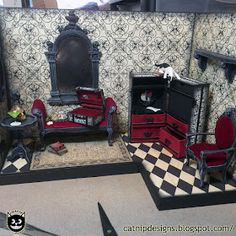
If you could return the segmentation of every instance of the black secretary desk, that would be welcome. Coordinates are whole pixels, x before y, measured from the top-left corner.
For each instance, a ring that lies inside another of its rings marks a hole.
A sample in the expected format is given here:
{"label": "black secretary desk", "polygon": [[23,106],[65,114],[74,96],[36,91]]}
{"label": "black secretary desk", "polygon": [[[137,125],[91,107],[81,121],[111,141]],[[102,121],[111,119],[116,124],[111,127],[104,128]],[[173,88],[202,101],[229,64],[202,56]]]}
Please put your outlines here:
{"label": "black secretary desk", "polygon": [[[156,76],[151,73],[130,73],[129,114],[129,134],[130,142],[159,142],[177,158],[181,158],[185,156],[186,132],[203,132],[205,125],[205,118],[209,87],[209,84],[199,81],[185,78],[180,80],[173,79],[170,83],[165,79]],[[193,144],[196,140],[192,140]]]}

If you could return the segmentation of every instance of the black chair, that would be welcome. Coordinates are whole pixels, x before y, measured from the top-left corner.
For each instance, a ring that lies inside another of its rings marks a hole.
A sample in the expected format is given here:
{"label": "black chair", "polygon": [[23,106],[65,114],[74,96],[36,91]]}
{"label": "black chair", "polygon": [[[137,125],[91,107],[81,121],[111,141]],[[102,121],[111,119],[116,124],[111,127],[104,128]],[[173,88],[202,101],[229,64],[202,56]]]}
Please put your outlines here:
{"label": "black chair", "polygon": [[[219,118],[216,123],[215,129],[215,133],[197,133],[187,134],[187,139],[186,156],[187,160],[186,165],[189,166],[189,160],[192,159],[196,160],[200,176],[200,187],[204,187],[204,179],[207,173],[212,172],[222,172],[223,178],[223,182],[226,183],[227,177],[227,173],[235,157],[236,143],[236,108],[227,108],[223,114]],[[191,138],[195,137],[201,135],[215,135],[215,143],[206,143],[208,142],[196,143],[191,145],[190,142]]]}

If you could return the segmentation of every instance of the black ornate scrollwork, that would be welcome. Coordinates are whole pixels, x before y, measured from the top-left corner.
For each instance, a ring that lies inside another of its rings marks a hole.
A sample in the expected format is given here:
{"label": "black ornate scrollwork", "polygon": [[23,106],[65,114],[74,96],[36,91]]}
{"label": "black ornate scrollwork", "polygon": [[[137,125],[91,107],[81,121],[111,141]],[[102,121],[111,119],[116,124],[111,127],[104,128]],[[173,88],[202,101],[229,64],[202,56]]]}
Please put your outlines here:
{"label": "black ornate scrollwork", "polygon": [[66,18],[66,20],[68,20],[70,25],[76,25],[76,22],[77,24],[79,17],[78,19],[78,15],[77,17],[74,13],[76,11],[72,10],[68,13],[70,14],[64,18]]}
{"label": "black ornate scrollwork", "polygon": [[211,59],[220,61],[220,63],[225,72],[225,77],[229,83],[232,83],[234,78],[236,74],[236,58],[231,56],[227,56],[202,49],[196,49],[195,52],[194,56],[198,61],[198,66],[202,69],[200,70],[205,71],[207,64],[208,59]]}
{"label": "black ornate scrollwork", "polygon": [[69,20],[69,24],[63,28],[61,29],[60,34],[62,31],[73,30],[77,30],[81,31],[85,34],[87,34],[87,30],[83,30],[82,28],[77,25],[77,23],[79,19],[79,17],[75,15],[74,10],[73,10],[69,11],[69,12],[68,16],[65,17],[68,22]]}
{"label": "black ornate scrollwork", "polygon": [[207,64],[208,58],[200,55],[199,54],[195,54],[194,56],[198,61],[198,65],[199,67],[202,71],[203,72],[206,70],[207,66]]}
{"label": "black ornate scrollwork", "polygon": [[234,78],[236,74],[236,64],[234,64],[222,63],[222,68],[223,68],[225,72],[225,76],[229,83],[232,83]]}
{"label": "black ornate scrollwork", "polygon": [[69,105],[78,103],[75,87],[91,87],[95,88],[98,87],[98,65],[100,57],[101,56],[98,48],[99,44],[96,42],[92,43],[87,36],[87,30],[83,30],[76,24],[79,18],[75,15],[73,9],[65,18],[70,22],[63,28],[59,26],[59,34],[54,43],[49,41],[46,43],[49,50],[45,53],[47,57],[50,67],[51,89],[50,93],[51,97],[48,101],[50,105]]}
{"label": "black ornate scrollwork", "polygon": [[99,48],[97,47],[99,47],[99,43],[97,41],[92,44],[93,48],[92,53],[91,51],[92,59],[93,61],[97,61],[98,62],[101,56],[101,52],[99,52]]}

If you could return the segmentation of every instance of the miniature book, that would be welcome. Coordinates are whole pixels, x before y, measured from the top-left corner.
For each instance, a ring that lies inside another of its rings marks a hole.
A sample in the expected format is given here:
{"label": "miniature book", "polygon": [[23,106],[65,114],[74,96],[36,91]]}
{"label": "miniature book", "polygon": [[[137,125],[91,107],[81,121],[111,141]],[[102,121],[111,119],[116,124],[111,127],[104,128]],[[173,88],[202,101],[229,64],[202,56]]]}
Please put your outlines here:
{"label": "miniature book", "polygon": [[65,146],[64,144],[58,141],[49,145],[50,148],[56,151],[63,149]]}
{"label": "miniature book", "polygon": [[61,156],[62,155],[67,152],[68,152],[68,151],[64,144],[58,141],[59,142],[54,143],[50,145],[49,144],[48,151],[50,152]]}

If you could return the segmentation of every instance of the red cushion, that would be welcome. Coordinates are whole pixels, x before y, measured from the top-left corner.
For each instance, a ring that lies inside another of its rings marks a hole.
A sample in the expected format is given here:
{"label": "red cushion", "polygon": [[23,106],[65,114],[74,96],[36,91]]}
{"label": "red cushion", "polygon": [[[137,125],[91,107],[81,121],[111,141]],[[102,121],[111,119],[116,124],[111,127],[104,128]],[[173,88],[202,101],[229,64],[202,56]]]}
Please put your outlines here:
{"label": "red cushion", "polygon": [[226,148],[230,147],[233,144],[234,140],[234,126],[232,121],[230,117],[226,116],[221,116],[216,123],[215,132],[216,143],[219,148]]}
{"label": "red cushion", "polygon": [[[52,125],[49,125],[45,124],[45,129],[60,128],[71,128],[84,127],[84,125],[70,121],[66,121],[68,120],[64,121],[54,121]],[[105,127],[107,124],[107,122],[103,120],[98,126],[101,127]]]}
{"label": "red cushion", "polygon": [[112,106],[116,107],[117,109],[117,106],[115,102],[112,97],[107,97],[105,100],[105,107],[108,108]]}
{"label": "red cushion", "polygon": [[[188,148],[191,150],[192,150],[196,158],[199,160],[201,159],[200,155],[201,151],[214,150],[218,150],[218,146],[215,144],[201,143],[197,143],[199,144],[194,144]],[[206,161],[208,166],[214,166],[221,165],[225,162],[226,158],[226,154],[224,152],[220,152],[220,153],[208,155]]]}
{"label": "red cushion", "polygon": [[104,120],[107,120],[108,116],[108,112],[109,112],[111,106],[115,106],[113,107],[117,108],[116,104],[112,98],[111,97],[107,97],[105,100],[105,107],[104,116]]}
{"label": "red cushion", "polygon": [[[45,129],[58,128],[70,128],[85,127],[84,125],[77,123],[69,121],[56,121],[51,125],[49,125],[45,124]],[[103,122],[99,123],[99,127],[104,127],[108,124],[107,123],[106,121],[101,121]]]}
{"label": "red cushion", "polygon": [[45,128],[47,129],[50,128],[48,129],[53,128],[68,128],[79,127],[83,127],[83,125],[78,123],[76,123],[69,121],[56,121],[51,125],[49,125],[45,124]]}
{"label": "red cushion", "polygon": [[[76,123],[69,121],[56,121],[55,123],[54,121],[52,125],[47,125],[45,122],[45,127],[46,129],[57,128],[71,128],[84,127],[84,125],[77,123]],[[107,97],[105,100],[105,104],[104,119],[99,123],[99,127],[105,127],[107,126],[108,114],[110,107],[112,106],[116,107],[116,103],[114,101],[111,97]],[[36,109],[36,104],[38,108],[43,111],[44,110],[46,115],[46,110],[44,105],[42,101],[38,99],[33,103],[32,109],[34,106]]]}
{"label": "red cushion", "polygon": [[43,102],[39,99],[35,99],[32,105],[31,111],[34,111],[32,110],[36,109],[40,110],[43,116],[44,121],[45,120],[47,116],[46,108],[45,107]]}

